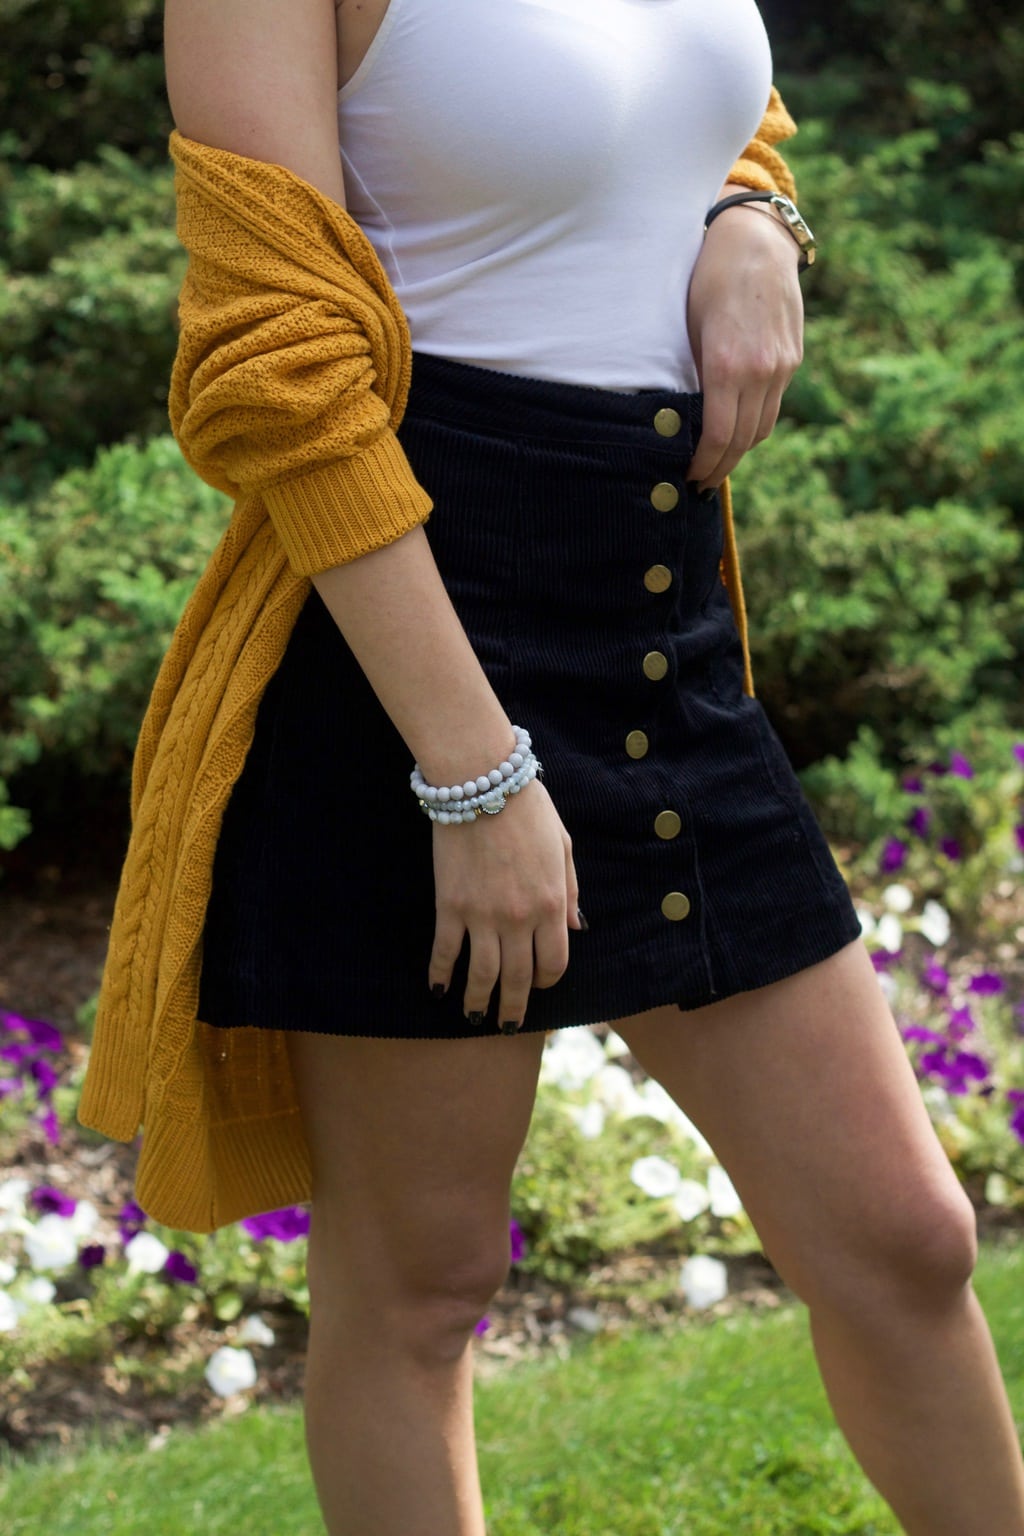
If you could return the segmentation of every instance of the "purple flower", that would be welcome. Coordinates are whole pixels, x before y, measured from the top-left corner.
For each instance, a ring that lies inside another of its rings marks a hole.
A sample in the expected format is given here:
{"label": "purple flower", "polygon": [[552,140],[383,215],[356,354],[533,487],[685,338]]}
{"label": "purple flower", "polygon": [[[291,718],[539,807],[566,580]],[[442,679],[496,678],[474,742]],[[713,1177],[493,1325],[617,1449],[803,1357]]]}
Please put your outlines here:
{"label": "purple flower", "polygon": [[901,787],[908,793],[924,793],[923,780],[917,775],[911,775],[903,779]]}
{"label": "purple flower", "polygon": [[978,1056],[970,1052],[954,1051],[949,1056],[944,1048],[922,1053],[920,1061],[921,1069],[943,1079],[947,1092],[958,1095],[967,1093],[969,1080],[984,1081],[989,1075],[988,1065]]}
{"label": "purple flower", "polygon": [[20,1095],[23,1091],[24,1086],[21,1078],[0,1078],[0,1099],[13,1095]]}
{"label": "purple flower", "polygon": [[63,1039],[59,1030],[53,1025],[43,1021],[26,1019],[10,1012],[0,1010],[0,1025],[10,1031],[25,1032],[36,1047],[59,1053],[63,1048]]}
{"label": "purple flower", "polygon": [[131,1199],[125,1202],[118,1214],[119,1229],[122,1242],[126,1244],[140,1231],[147,1219],[147,1214],[135,1200]]}
{"label": "purple flower", "polygon": [[1003,980],[998,974],[990,972],[982,972],[972,977],[968,985],[968,991],[981,995],[989,995],[1003,992],[1006,988]]}
{"label": "purple flower", "polygon": [[967,759],[957,751],[951,753],[950,766],[950,772],[954,775],[966,778],[971,778],[975,775],[973,768]]}
{"label": "purple flower", "polygon": [[41,1059],[31,1061],[29,1069],[31,1074],[35,1080],[42,1100],[48,1098],[59,1080],[59,1075],[47,1061]]}
{"label": "purple flower", "polygon": [[475,1335],[481,1335],[489,1329],[490,1325],[489,1319],[487,1317],[483,1317],[476,1325],[474,1331]]}
{"label": "purple flower", "polygon": [[1024,1104],[1021,1104],[1015,1111],[1010,1120],[1010,1128],[1014,1135],[1024,1144]]}
{"label": "purple flower", "polygon": [[946,766],[937,760],[932,762],[928,766],[927,771],[936,776],[943,776],[947,771]]}
{"label": "purple flower", "polygon": [[310,1213],[298,1206],[294,1206],[242,1219],[240,1224],[256,1241],[270,1237],[286,1242],[308,1234],[310,1223]]}
{"label": "purple flower", "polygon": [[164,1266],[164,1272],[174,1279],[188,1283],[192,1283],[196,1281],[198,1273],[197,1269],[181,1251],[173,1250],[169,1253]]}
{"label": "purple flower", "polygon": [[950,838],[943,838],[939,840],[940,850],[952,861],[958,861],[961,857],[961,848],[959,843],[956,839]]}
{"label": "purple flower", "polygon": [[14,1042],[0,1047],[0,1058],[13,1062],[17,1067],[34,1059],[35,1051],[31,1045],[19,1042]]}
{"label": "purple flower", "polygon": [[951,1038],[955,1040],[961,1039],[976,1028],[976,1022],[967,1006],[950,1008],[948,1030]]}
{"label": "purple flower", "polygon": [[1013,744],[1012,753],[1024,767],[1024,742]]}
{"label": "purple flower", "polygon": [[76,1208],[78,1202],[55,1187],[46,1185],[37,1187],[30,1192],[29,1198],[41,1214],[53,1213],[63,1216],[71,1216]]}
{"label": "purple flower", "polygon": [[510,1221],[510,1235],[511,1263],[518,1263],[524,1256],[526,1249],[525,1237],[518,1223],[514,1219]]}
{"label": "purple flower", "polygon": [[927,836],[932,818],[932,811],[927,806],[918,806],[907,818],[906,825],[910,831],[922,837]]}
{"label": "purple flower", "polygon": [[52,1145],[58,1144],[60,1139],[59,1123],[55,1112],[51,1107],[43,1114],[37,1117],[39,1123],[42,1127],[47,1140]]}
{"label": "purple flower", "polygon": [[906,856],[906,844],[895,838],[889,838],[884,845],[880,859],[880,871],[885,872],[891,872],[897,870],[903,866]]}
{"label": "purple flower", "polygon": [[1019,823],[1014,826],[1014,832],[1019,851],[1024,852],[1024,823]]}
{"label": "purple flower", "polygon": [[948,992],[950,978],[946,969],[935,961],[929,959],[925,964],[922,971],[922,980],[932,991],[940,995]]}
{"label": "purple flower", "polygon": [[90,1244],[84,1246],[79,1250],[78,1261],[83,1268],[90,1268],[102,1265],[105,1257],[105,1247],[101,1244]]}
{"label": "purple flower", "polygon": [[1006,1091],[1006,1096],[1012,1103],[1024,1105],[1024,1090],[1011,1089]]}
{"label": "purple flower", "polygon": [[943,1036],[921,1025],[911,1025],[902,1031],[903,1039],[909,1041],[925,1041],[935,1043],[942,1046],[946,1043]]}
{"label": "purple flower", "polygon": [[901,957],[903,951],[892,952],[882,949],[872,950],[869,957],[876,972],[886,970],[889,965]]}

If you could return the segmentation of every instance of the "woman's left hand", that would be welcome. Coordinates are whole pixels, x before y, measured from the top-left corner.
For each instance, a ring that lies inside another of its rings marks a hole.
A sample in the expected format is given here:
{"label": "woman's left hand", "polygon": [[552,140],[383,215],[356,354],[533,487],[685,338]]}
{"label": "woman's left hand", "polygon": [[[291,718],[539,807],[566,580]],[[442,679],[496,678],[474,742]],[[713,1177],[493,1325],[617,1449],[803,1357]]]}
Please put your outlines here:
{"label": "woman's left hand", "polygon": [[704,398],[702,431],[686,479],[699,482],[699,489],[718,486],[750,448],[770,435],[778,418],[782,395],[803,357],[803,302],[798,278],[799,246],[779,219],[755,206],[739,205],[723,210],[710,224],[691,277],[687,305],[688,332]]}

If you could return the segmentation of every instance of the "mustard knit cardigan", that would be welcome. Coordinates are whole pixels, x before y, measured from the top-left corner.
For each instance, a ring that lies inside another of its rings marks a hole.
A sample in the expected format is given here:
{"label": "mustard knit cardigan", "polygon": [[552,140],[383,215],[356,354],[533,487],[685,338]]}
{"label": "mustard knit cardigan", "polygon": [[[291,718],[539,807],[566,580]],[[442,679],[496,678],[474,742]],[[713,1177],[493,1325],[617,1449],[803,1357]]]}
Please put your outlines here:
{"label": "mustard knit cardigan", "polygon": [[[386,545],[426,520],[433,504],[414,476],[396,435],[407,401],[413,362],[408,324],[371,243],[346,210],[289,170],[187,139],[174,130],[168,145],[174,163],[179,237],[190,258],[180,297],[180,337],[168,391],[170,422],[185,459],[203,479],[235,498],[231,520],[184,609],[154,684],[133,760],[130,839],[115,904],[93,1038],[78,1110],[79,1122],[128,1143],[143,1129],[135,1185],[136,1198],[152,1218],[174,1228],[205,1234],[248,1215],[311,1199],[311,1168],[282,1031],[254,1027],[220,1031],[196,1018],[204,923],[222,814],[251,744],[258,705],[310,589],[310,576]],[[774,86],[766,115],[728,179],[747,186],[796,194],[787,166],[773,145],[797,131]],[[743,645],[746,693],[754,694],[728,482],[722,493],[725,535],[721,568]]]}

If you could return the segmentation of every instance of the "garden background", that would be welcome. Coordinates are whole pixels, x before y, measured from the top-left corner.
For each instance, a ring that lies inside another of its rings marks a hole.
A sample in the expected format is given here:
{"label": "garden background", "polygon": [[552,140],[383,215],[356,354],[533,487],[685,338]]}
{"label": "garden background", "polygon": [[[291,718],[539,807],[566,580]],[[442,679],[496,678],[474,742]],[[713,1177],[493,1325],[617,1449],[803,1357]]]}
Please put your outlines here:
{"label": "garden background", "polygon": [[[1024,537],[1024,134],[1018,129],[1024,26],[1000,0],[854,1],[840,8],[764,0],[778,83],[801,131],[784,147],[822,254],[805,280],[806,354],[774,433],[733,477],[757,692],[790,754],[858,901],[868,942],[941,1139],[1004,1263],[1014,1263],[1024,1204],[1024,745],[1022,541]],[[175,237],[158,6],[149,0],[0,0],[0,1191],[0,1450],[25,1478],[40,1448],[69,1448],[83,1425],[164,1438],[176,1427],[296,1398],[304,1330],[304,1211],[286,1212],[203,1239],[159,1228],[130,1202],[135,1149],[104,1141],[74,1121],[113,892],[126,840],[131,752],[156,668],[187,596],[226,523],[230,505],[188,471],[168,430],[166,399],[184,257]],[[511,1278],[478,1342],[482,1372],[527,1353],[600,1351],[605,1333],[733,1319],[747,1328],[791,1306],[711,1150],[605,1030],[551,1036],[532,1133],[516,1174]],[[837,1452],[851,1491],[825,1530],[892,1530]],[[494,1516],[501,1536],[535,1529],[513,1505]],[[809,1511],[836,1472],[831,1459],[810,1476]],[[1019,1310],[1004,1347],[1024,1353]],[[726,1477],[720,1527],[736,1528]],[[540,1529],[574,1529],[547,1507]],[[746,1356],[771,1347],[755,1330]]]}

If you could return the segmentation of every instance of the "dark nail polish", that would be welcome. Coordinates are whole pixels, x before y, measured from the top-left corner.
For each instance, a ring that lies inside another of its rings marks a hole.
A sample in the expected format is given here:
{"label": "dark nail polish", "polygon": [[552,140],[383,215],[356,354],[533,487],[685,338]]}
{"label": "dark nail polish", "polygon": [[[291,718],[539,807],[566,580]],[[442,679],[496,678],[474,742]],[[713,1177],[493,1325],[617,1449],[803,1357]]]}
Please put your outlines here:
{"label": "dark nail polish", "polygon": [[445,986],[441,983],[437,982],[432,984],[430,989],[432,997],[439,999],[445,995]]}
{"label": "dark nail polish", "polygon": [[703,503],[709,503],[713,502],[717,494],[717,487],[708,487],[699,493],[698,499]]}
{"label": "dark nail polish", "polygon": [[520,1026],[518,1022],[514,1020],[510,1020],[502,1023],[501,1028],[501,1032],[506,1035],[511,1035],[517,1033]]}
{"label": "dark nail polish", "polygon": [[577,915],[580,925],[580,929],[585,932],[589,930],[589,924],[584,915],[581,908],[577,908]]}
{"label": "dark nail polish", "polygon": [[474,1027],[479,1028],[483,1026],[485,1018],[484,1013],[479,1011],[471,1011],[466,1016],[469,1023]]}

